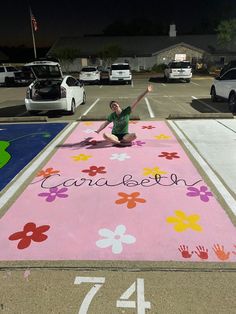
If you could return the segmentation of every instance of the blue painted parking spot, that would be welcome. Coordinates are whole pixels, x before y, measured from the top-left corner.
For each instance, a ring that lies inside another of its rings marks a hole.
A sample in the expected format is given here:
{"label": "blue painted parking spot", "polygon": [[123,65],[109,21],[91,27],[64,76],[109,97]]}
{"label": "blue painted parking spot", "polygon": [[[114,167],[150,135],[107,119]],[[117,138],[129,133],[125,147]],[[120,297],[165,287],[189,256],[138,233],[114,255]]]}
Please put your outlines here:
{"label": "blue painted parking spot", "polygon": [[36,123],[34,124],[0,124],[0,191],[33,159],[39,152],[54,139],[57,134],[63,130],[67,123]]}

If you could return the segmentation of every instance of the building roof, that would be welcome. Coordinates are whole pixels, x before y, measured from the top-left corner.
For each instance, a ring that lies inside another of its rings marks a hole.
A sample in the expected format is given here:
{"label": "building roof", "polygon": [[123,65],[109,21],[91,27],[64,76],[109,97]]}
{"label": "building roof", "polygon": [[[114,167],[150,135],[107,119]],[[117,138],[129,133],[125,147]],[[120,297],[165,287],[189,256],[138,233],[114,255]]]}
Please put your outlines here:
{"label": "building roof", "polygon": [[162,36],[95,36],[73,37],[62,37],[57,40],[48,53],[49,56],[53,51],[65,48],[71,48],[79,50],[81,57],[86,56],[95,56],[108,45],[118,45],[122,50],[122,56],[150,56],[166,49],[172,46],[180,45],[185,45],[197,50],[212,54],[218,54],[225,53],[229,54],[236,53],[236,44],[231,44],[230,48],[228,47],[222,47],[217,40],[217,35],[177,35],[176,37]]}

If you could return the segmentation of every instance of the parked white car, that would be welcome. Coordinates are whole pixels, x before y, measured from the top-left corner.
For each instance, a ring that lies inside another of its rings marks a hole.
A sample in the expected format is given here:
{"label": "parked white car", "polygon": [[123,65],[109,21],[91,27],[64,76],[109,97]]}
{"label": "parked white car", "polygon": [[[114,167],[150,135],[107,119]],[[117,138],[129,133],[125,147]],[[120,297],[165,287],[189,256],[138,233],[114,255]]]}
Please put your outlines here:
{"label": "parked white car", "polygon": [[232,112],[236,112],[236,67],[232,68],[227,71],[221,76],[216,77],[213,81],[210,91],[211,98],[213,102],[215,102],[220,99],[228,101],[229,110]]}
{"label": "parked white car", "polygon": [[15,73],[19,71],[15,68],[16,67],[10,66],[1,65],[0,68],[0,85],[8,86],[10,85],[14,85],[15,79]]}
{"label": "parked white car", "polygon": [[83,83],[78,80],[72,76],[68,75],[67,76],[63,76],[59,62],[45,60],[47,61],[35,61],[26,65],[30,66],[36,78],[34,82],[30,84],[26,92],[25,104],[27,111],[32,113],[36,111],[42,111],[65,110],[72,114],[75,112],[77,106],[86,102],[86,96],[84,88]]}
{"label": "parked white car", "polygon": [[171,80],[178,80],[183,79],[187,82],[189,83],[192,77],[192,70],[191,63],[188,61],[171,61],[167,66],[164,71],[164,77],[167,82],[168,82]]}
{"label": "parked white car", "polygon": [[119,82],[125,82],[129,84],[133,83],[132,82],[132,75],[130,67],[128,63],[115,63],[111,65],[110,70],[109,79],[110,83]]}
{"label": "parked white car", "polygon": [[100,80],[100,72],[97,67],[89,66],[85,67],[83,67],[80,72],[79,78],[82,82],[87,83],[92,83],[99,84]]}

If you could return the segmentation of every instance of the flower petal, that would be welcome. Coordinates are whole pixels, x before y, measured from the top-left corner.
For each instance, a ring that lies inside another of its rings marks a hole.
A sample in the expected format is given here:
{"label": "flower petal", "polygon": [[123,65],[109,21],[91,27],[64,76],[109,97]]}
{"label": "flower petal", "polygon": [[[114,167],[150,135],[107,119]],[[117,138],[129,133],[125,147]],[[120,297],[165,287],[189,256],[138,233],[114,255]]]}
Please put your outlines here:
{"label": "flower petal", "polygon": [[113,243],[112,239],[108,238],[107,239],[103,239],[96,241],[96,243],[97,247],[102,248],[106,248],[112,245],[113,245]]}
{"label": "flower petal", "polygon": [[126,230],[126,227],[123,225],[118,225],[116,228],[114,233],[116,234],[114,235],[118,235],[123,236]]}
{"label": "flower petal", "polygon": [[10,235],[8,239],[11,240],[17,240],[23,238],[25,236],[25,232],[23,231],[19,231],[21,232],[17,232],[15,233]]}
{"label": "flower petal", "polygon": [[133,200],[128,200],[127,207],[128,208],[130,209],[136,207],[136,202]]}
{"label": "flower petal", "polygon": [[25,233],[32,231],[34,231],[36,228],[36,224],[32,222],[30,222],[26,224],[23,229]]}
{"label": "flower petal", "polygon": [[98,233],[103,237],[109,238],[113,238],[114,236],[114,232],[109,229],[105,228],[101,229],[100,229]]}
{"label": "flower petal", "polygon": [[19,242],[17,246],[18,249],[24,249],[28,247],[30,245],[31,241],[31,237],[27,237],[27,236],[25,237],[21,240]]}
{"label": "flower petal", "polygon": [[48,225],[43,225],[41,226],[40,226],[36,228],[36,232],[43,233],[49,230],[50,228],[50,226]]}
{"label": "flower petal", "polygon": [[35,231],[31,237],[32,240],[36,242],[40,242],[45,241],[48,237],[47,235],[40,233],[36,233]]}
{"label": "flower petal", "polygon": [[122,204],[127,202],[127,199],[125,198],[121,198],[123,199],[119,199],[114,202],[117,204]]}
{"label": "flower petal", "polygon": [[57,193],[58,194],[59,193],[63,193],[67,191],[69,189],[67,188],[62,188],[58,190]]}
{"label": "flower petal", "polygon": [[68,194],[57,194],[57,197],[62,198],[67,198],[68,196]]}
{"label": "flower petal", "polygon": [[121,237],[121,241],[124,243],[128,244],[135,243],[136,242],[136,238],[134,236],[130,235],[124,235]]}
{"label": "flower petal", "polygon": [[112,248],[112,252],[115,254],[120,254],[123,250],[122,242],[119,240],[114,239],[113,241]]}

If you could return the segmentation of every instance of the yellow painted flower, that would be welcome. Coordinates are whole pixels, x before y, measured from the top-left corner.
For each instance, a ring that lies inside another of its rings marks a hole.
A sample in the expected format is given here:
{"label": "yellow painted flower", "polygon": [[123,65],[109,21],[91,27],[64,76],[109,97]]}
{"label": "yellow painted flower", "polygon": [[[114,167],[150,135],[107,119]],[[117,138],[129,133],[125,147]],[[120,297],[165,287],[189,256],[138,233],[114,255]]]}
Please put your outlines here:
{"label": "yellow painted flower", "polygon": [[154,136],[155,139],[160,140],[170,139],[172,137],[164,134],[160,134],[156,136]]}
{"label": "yellow painted flower", "polygon": [[93,124],[93,122],[89,121],[85,122],[83,122],[84,125],[89,126]]}
{"label": "yellow painted flower", "polygon": [[200,216],[196,214],[191,215],[187,216],[184,212],[180,210],[177,210],[175,211],[176,217],[167,217],[166,221],[169,223],[175,224],[174,225],[174,230],[177,232],[182,232],[189,228],[195,231],[201,232],[202,231],[202,227],[196,222],[200,219]]}
{"label": "yellow painted flower", "polygon": [[85,161],[92,157],[93,156],[82,154],[78,154],[80,155],[72,156],[70,157],[74,159],[74,161]]}
{"label": "yellow painted flower", "polygon": [[143,169],[144,171],[143,175],[146,176],[155,176],[157,174],[161,175],[162,174],[166,174],[167,172],[160,170],[160,168],[156,166],[157,167],[151,168],[145,168]]}

